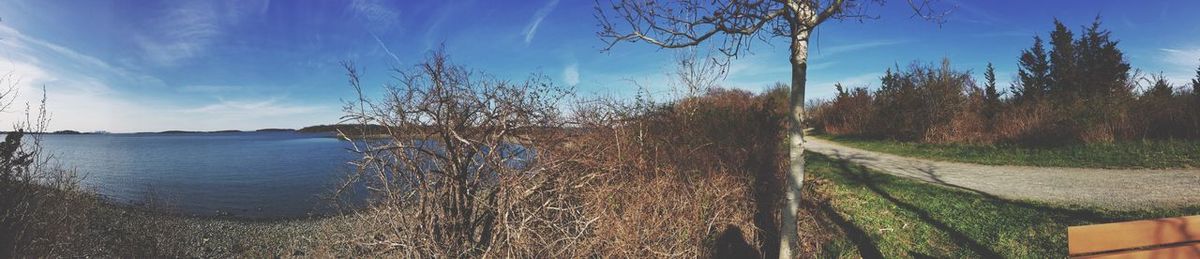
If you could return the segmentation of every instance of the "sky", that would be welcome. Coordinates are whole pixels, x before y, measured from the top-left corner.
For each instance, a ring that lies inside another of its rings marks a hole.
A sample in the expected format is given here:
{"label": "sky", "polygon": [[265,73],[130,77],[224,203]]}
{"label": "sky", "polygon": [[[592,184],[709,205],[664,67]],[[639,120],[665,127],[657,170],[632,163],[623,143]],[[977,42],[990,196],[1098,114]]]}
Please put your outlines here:
{"label": "sky", "polygon": [[[349,60],[364,70],[368,94],[379,95],[393,68],[408,69],[441,46],[454,62],[502,79],[516,80],[541,72],[561,85],[574,87],[580,95],[633,96],[641,85],[654,96],[670,96],[672,63],[677,52],[639,43],[623,43],[603,52],[592,0],[466,1],[387,1],[377,0],[321,1],[236,0],[222,1],[78,1],[0,0],[0,74],[20,91],[16,103],[0,114],[0,123],[12,124],[24,118],[25,103],[37,101],[44,93],[51,118],[50,129],[121,132],[279,128],[293,128],[339,122],[343,100],[351,99],[354,93],[339,62]],[[1015,78],[1017,55],[1031,44],[1033,35],[1047,36],[1055,17],[1077,31],[1100,14],[1133,67],[1152,74],[1161,73],[1178,85],[1193,77],[1200,60],[1200,0],[1135,1],[988,1],[942,0],[939,6],[953,9],[942,25],[915,18],[904,1],[894,0],[867,10],[877,19],[832,21],[819,27],[811,40],[808,98],[831,98],[835,81],[848,86],[876,87],[885,69],[917,62],[935,62],[948,57],[956,69],[969,70],[979,77],[988,62],[994,62],[1002,86]],[[777,82],[790,81],[786,38],[772,38],[754,42],[748,53],[729,63],[729,74],[718,83],[724,87],[760,91]]]}

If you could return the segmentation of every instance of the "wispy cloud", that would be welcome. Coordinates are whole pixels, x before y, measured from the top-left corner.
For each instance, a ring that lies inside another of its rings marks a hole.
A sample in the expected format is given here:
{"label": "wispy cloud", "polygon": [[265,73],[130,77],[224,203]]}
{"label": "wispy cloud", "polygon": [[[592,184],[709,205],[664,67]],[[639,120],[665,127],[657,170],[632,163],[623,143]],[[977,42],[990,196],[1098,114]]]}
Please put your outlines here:
{"label": "wispy cloud", "polygon": [[379,0],[355,0],[350,3],[350,8],[357,16],[366,21],[368,30],[381,32],[388,31],[398,24],[400,16],[399,12],[388,7]]}
{"label": "wispy cloud", "polygon": [[1195,76],[1195,72],[1200,63],[1200,48],[1187,48],[1181,49],[1161,48],[1161,60],[1164,66],[1163,74],[1170,81],[1177,84],[1187,82]]}
{"label": "wispy cloud", "polygon": [[812,98],[829,98],[834,96],[836,92],[835,88],[833,87],[835,83],[839,83],[848,88],[865,87],[870,88],[878,84],[879,80],[883,73],[872,72],[870,73],[866,73],[830,79],[824,79],[817,81],[810,81],[805,85],[810,89],[809,93]]}
{"label": "wispy cloud", "polygon": [[375,33],[371,32],[369,32],[370,34],[375,40],[378,44],[396,63],[395,65],[398,65],[403,63],[399,57],[390,50],[387,46]]}
{"label": "wispy cloud", "polygon": [[153,27],[148,29],[146,34],[136,35],[135,39],[147,59],[161,65],[173,65],[180,61],[200,55],[215,39],[221,32],[216,6],[210,2],[185,2],[180,6],[168,9],[153,21]]}
{"label": "wispy cloud", "polygon": [[222,100],[199,107],[183,109],[182,112],[189,113],[198,113],[210,115],[225,116],[235,115],[233,116],[252,115],[256,117],[304,114],[321,110],[322,107],[316,106],[293,105],[285,104],[280,101],[281,97],[272,97],[262,100]]}
{"label": "wispy cloud", "polygon": [[243,89],[243,87],[228,85],[185,85],[187,86],[178,87],[177,90],[184,93],[205,93],[207,94],[224,93],[235,91]]}
{"label": "wispy cloud", "polygon": [[546,4],[536,11],[529,23],[526,27],[524,34],[524,43],[527,45],[531,43],[537,31],[545,17],[549,15],[552,10],[557,6],[559,0],[549,0]]}
{"label": "wispy cloud", "polygon": [[990,25],[1003,22],[1004,20],[996,17],[985,9],[974,6],[967,1],[952,1],[954,8],[952,10],[953,14],[949,15],[949,19],[970,23],[975,23],[979,24]]}
{"label": "wispy cloud", "polygon": [[1020,37],[1031,38],[1039,33],[1032,30],[1009,30],[1007,31],[991,31],[976,33],[971,35],[972,37],[987,38],[995,38],[1016,37]]}
{"label": "wispy cloud", "polygon": [[578,69],[578,63],[573,62],[565,66],[563,72],[563,80],[567,85],[574,86],[580,83],[580,75]]}
{"label": "wispy cloud", "polygon": [[907,43],[912,42],[908,40],[886,39],[882,39],[849,44],[840,45],[824,48],[817,46],[815,53],[822,56],[834,56],[842,53],[861,50]]}
{"label": "wispy cloud", "polygon": [[[48,100],[47,108],[52,117],[50,129],[103,130],[118,132],[151,131],[174,129],[214,130],[232,127],[243,129],[296,126],[337,121],[338,115],[335,108],[291,102],[282,96],[247,98],[229,101],[219,99],[183,107],[169,96],[126,92],[112,86],[130,84],[162,84],[161,80],[134,72],[72,49],[23,34],[17,29],[0,24],[0,74],[11,74],[10,80],[0,81],[0,87],[16,86],[19,92],[15,103],[36,103],[41,96],[43,87]],[[194,96],[196,92],[213,93],[242,89],[235,86],[200,85],[183,87],[178,90]],[[12,123],[24,119],[23,110],[14,106],[0,114],[0,122]]]}
{"label": "wispy cloud", "polygon": [[162,81],[156,78],[132,72],[125,68],[113,65],[100,59],[81,53],[63,46],[45,41],[25,34],[11,27],[0,24],[0,46],[4,46],[5,51],[1,52],[10,64],[15,61],[31,62],[35,65],[44,65],[49,62],[48,58],[60,58],[68,61],[74,65],[87,68],[89,72],[96,74],[113,75],[126,81],[157,85],[161,85]]}
{"label": "wispy cloud", "polygon": [[182,61],[203,55],[205,50],[218,41],[227,27],[238,24],[248,17],[266,12],[269,6],[269,1],[263,0],[252,0],[248,1],[179,1],[177,6],[169,7],[149,22],[150,26],[143,32],[133,36],[136,43],[141,49],[145,58],[160,65],[174,65]]}
{"label": "wispy cloud", "polygon": [[1172,65],[1194,67],[1200,64],[1200,48],[1190,49],[1177,49],[1163,48],[1159,50],[1163,52],[1163,60]]}

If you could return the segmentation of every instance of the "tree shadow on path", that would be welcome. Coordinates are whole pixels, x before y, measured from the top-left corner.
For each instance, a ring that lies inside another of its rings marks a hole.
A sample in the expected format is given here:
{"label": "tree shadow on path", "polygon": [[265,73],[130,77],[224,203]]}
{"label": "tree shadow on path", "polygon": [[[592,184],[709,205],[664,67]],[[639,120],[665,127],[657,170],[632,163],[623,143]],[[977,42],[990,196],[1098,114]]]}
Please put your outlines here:
{"label": "tree shadow on path", "polygon": [[[838,172],[844,175],[848,179],[856,183],[861,184],[880,197],[892,203],[898,207],[914,214],[922,221],[942,232],[947,233],[955,242],[972,251],[981,257],[986,258],[999,258],[1001,257],[997,252],[986,246],[962,232],[934,218],[932,214],[915,206],[897,198],[881,188],[876,181],[877,176],[869,172],[861,166],[850,164],[852,160],[861,160],[861,157],[855,157],[835,156],[834,159],[838,167]],[[996,197],[994,196],[984,196],[987,197]]]}

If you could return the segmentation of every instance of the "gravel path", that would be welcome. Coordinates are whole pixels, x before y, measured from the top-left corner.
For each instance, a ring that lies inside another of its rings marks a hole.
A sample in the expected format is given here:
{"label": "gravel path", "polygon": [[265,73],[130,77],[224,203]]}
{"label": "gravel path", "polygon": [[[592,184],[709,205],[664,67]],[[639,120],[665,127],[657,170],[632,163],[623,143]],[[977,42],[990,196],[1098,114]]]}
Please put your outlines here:
{"label": "gravel path", "polygon": [[1064,204],[1073,204],[1125,210],[1144,208],[1165,208],[1189,205],[1200,205],[1200,169],[1100,169],[1012,166],[996,166],[937,161],[897,156],[849,147],[826,140],[806,137],[805,150],[824,154],[833,158],[844,159],[883,172],[1005,198],[1035,200]]}

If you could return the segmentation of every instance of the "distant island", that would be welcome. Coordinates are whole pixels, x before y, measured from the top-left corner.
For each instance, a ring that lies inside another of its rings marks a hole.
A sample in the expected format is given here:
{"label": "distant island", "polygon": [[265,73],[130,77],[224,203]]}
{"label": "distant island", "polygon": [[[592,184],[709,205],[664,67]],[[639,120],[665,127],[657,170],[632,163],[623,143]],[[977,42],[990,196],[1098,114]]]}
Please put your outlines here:
{"label": "distant island", "polygon": [[285,128],[263,128],[265,129],[260,129],[253,131],[256,132],[291,132],[296,131],[295,129]]}
{"label": "distant island", "polygon": [[368,125],[350,124],[335,124],[331,125],[320,125],[305,127],[298,130],[296,132],[307,133],[338,133],[339,131],[347,134],[356,135],[368,135],[385,134],[388,132],[386,127],[380,125],[366,124]]}
{"label": "distant island", "polygon": [[[195,131],[175,130],[166,130],[168,131],[155,132],[147,132],[151,134],[177,134],[198,133],[239,133],[244,131],[236,130],[229,130],[207,131]],[[148,133],[146,132],[141,132],[143,134]]]}
{"label": "distant island", "polygon": [[[378,135],[387,133],[386,128],[379,125],[333,124],[331,125],[317,125],[305,127],[300,129],[284,128],[264,128],[251,131],[235,130],[222,130],[206,131],[184,130],[169,130],[154,132],[149,131],[141,132],[132,132],[128,134],[193,134],[216,133],[235,133],[258,132],[288,132],[311,133],[332,133],[336,134],[340,131],[351,135]],[[37,134],[58,134],[65,135],[88,134],[111,134],[107,131],[82,132],[75,130],[60,130],[51,132],[41,132]],[[8,133],[1,130],[0,133]]]}

